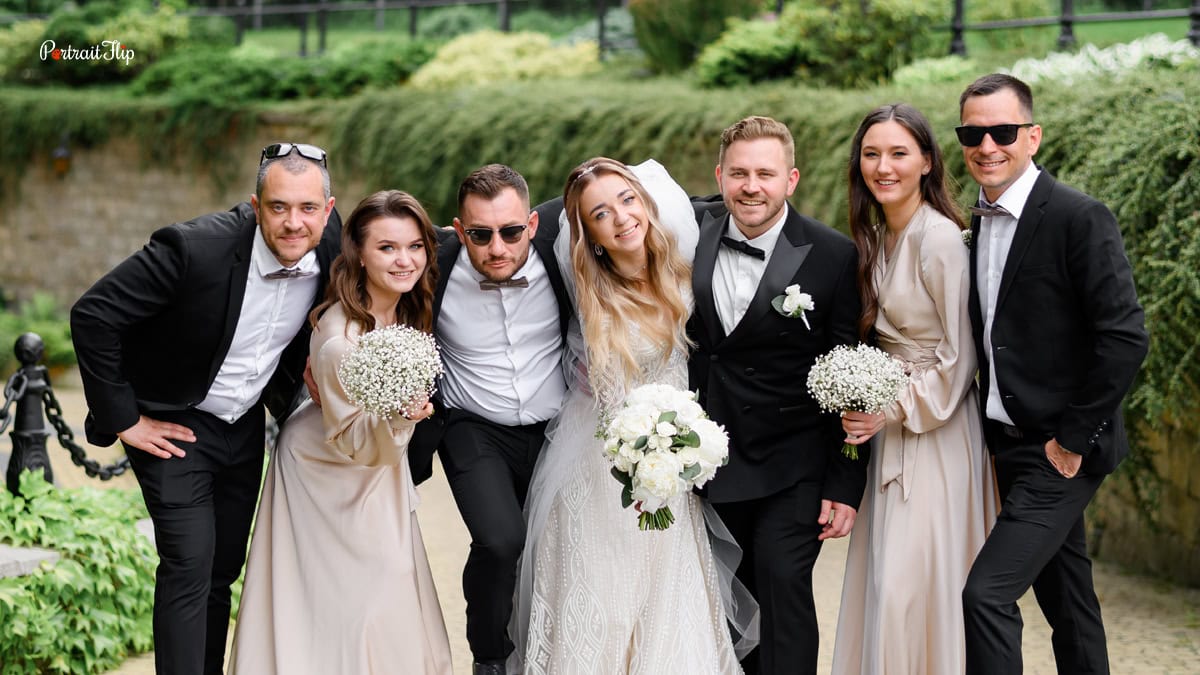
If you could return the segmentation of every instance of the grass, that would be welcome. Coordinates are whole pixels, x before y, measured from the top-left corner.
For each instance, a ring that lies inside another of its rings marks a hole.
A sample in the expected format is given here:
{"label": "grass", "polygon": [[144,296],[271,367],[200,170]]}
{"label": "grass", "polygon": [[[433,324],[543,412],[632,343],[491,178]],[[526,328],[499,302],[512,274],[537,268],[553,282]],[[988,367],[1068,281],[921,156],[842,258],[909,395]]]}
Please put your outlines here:
{"label": "grass", "polygon": [[[1041,58],[1056,50],[1060,27],[1056,25],[986,31],[967,31],[964,36],[968,56],[982,65],[994,67],[1008,67],[1018,60],[1024,58]],[[1138,38],[1157,33],[1162,33],[1172,40],[1185,39],[1188,31],[1188,18],[1172,19],[1135,20],[1112,22],[1074,24],[1073,29],[1077,45],[1092,44],[1102,48],[1117,44],[1130,42]]]}

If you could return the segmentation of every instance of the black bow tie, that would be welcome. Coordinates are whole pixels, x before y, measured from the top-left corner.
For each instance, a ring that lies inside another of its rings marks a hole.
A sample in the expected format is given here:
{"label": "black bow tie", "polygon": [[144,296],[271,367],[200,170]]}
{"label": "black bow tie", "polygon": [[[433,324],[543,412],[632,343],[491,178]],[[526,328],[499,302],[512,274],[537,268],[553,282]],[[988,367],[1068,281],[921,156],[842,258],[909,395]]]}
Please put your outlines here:
{"label": "black bow tie", "polygon": [[1012,215],[1008,210],[1001,206],[997,205],[988,205],[986,202],[980,201],[978,206],[973,206],[969,207],[969,211],[973,214],[982,217],[1007,216],[1011,217]]}
{"label": "black bow tie", "polygon": [[278,270],[264,275],[264,278],[270,280],[301,278],[313,276],[315,272],[304,271],[298,268],[282,268]]}
{"label": "black bow tie", "polygon": [[727,236],[722,236],[721,241],[722,245],[726,246],[743,254],[765,261],[765,251],[751,245],[745,241],[737,240]]}
{"label": "black bow tie", "polygon": [[498,290],[501,288],[528,288],[528,280],[524,277],[520,277],[507,280],[498,281],[486,280],[481,280],[479,284],[480,290]]}

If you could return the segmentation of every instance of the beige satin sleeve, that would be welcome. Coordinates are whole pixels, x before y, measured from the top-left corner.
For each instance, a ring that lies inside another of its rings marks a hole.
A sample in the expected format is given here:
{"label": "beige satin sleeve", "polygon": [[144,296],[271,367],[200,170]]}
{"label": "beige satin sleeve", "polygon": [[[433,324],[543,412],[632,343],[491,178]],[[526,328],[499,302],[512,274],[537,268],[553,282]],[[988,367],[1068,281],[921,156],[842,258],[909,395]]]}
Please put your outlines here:
{"label": "beige satin sleeve", "polygon": [[967,306],[969,289],[969,251],[963,243],[960,232],[949,220],[940,219],[931,223],[923,235],[919,250],[919,276],[935,306],[941,329],[941,338],[935,349],[935,360],[927,364],[915,364],[907,387],[902,391],[898,401],[885,411],[889,422],[899,422],[912,433],[924,433],[942,426],[954,415],[974,381],[977,363]]}
{"label": "beige satin sleeve", "polygon": [[393,465],[404,461],[408,443],[416,423],[398,415],[383,417],[364,411],[351,403],[337,376],[337,370],[344,354],[354,346],[348,337],[336,335],[324,341],[311,357],[313,373],[320,396],[327,448],[337,455],[328,460],[367,466]]}

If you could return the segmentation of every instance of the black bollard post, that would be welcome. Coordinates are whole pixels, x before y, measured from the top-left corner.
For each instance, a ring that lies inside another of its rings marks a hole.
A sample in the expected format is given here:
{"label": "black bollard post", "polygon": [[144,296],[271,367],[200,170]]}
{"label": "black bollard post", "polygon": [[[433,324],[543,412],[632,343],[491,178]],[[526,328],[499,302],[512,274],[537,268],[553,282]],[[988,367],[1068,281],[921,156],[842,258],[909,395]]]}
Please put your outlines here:
{"label": "black bollard post", "polygon": [[19,337],[14,346],[15,354],[22,367],[13,380],[23,379],[23,390],[16,402],[16,411],[10,436],[12,440],[12,452],[6,474],[8,488],[11,493],[18,494],[19,477],[22,471],[42,469],[44,477],[48,482],[54,482],[45,440],[50,434],[46,429],[43,414],[43,394],[49,386],[46,367],[40,364],[44,350],[44,343],[36,333],[25,333]]}

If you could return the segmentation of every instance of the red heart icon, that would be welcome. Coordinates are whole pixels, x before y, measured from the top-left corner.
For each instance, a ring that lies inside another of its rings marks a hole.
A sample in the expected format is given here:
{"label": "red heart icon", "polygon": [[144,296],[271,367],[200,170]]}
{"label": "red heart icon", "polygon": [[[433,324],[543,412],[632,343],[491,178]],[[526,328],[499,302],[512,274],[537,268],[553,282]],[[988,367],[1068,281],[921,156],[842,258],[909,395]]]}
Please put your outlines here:
{"label": "red heart icon", "polygon": [[52,58],[55,60],[60,60],[61,58],[62,50],[56,47],[51,53]]}

